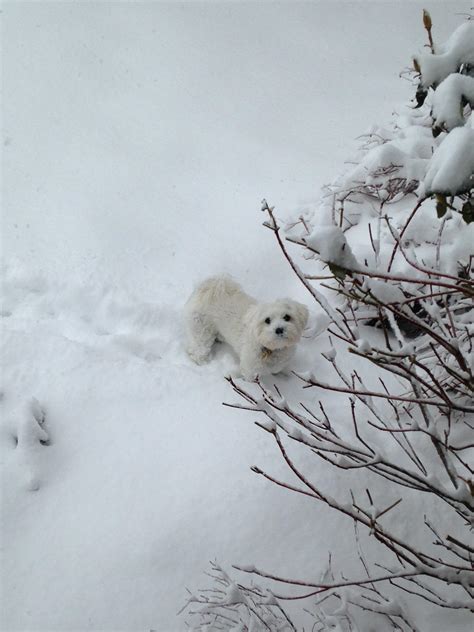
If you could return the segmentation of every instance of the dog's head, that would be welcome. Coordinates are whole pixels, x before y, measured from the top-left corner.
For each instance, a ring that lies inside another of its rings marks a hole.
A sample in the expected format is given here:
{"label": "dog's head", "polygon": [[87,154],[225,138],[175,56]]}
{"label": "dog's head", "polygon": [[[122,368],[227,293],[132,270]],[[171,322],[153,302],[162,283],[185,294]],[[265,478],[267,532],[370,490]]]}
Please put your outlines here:
{"label": "dog's head", "polygon": [[264,347],[270,350],[276,350],[295,345],[299,340],[308,320],[308,310],[304,305],[288,299],[284,299],[266,304],[257,304],[251,307],[246,316],[246,326],[250,328],[257,341]]}

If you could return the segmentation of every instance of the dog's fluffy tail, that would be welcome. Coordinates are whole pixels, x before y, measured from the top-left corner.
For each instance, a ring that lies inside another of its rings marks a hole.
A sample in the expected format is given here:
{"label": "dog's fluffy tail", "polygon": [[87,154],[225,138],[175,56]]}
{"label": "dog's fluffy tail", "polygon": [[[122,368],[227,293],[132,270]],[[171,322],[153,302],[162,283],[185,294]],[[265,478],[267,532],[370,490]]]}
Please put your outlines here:
{"label": "dog's fluffy tail", "polygon": [[205,301],[207,303],[213,303],[220,300],[225,296],[229,297],[242,290],[241,286],[229,276],[224,275],[222,276],[210,277],[200,284],[195,291],[194,295],[199,295],[201,301]]}

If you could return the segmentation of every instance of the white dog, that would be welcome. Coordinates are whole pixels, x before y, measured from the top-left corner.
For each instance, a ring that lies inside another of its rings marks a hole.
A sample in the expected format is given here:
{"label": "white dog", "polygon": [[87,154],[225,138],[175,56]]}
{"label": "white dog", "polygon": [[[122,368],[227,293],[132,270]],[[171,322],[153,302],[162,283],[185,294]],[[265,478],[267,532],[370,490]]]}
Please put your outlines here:
{"label": "white dog", "polygon": [[227,342],[239,356],[241,373],[245,380],[252,381],[262,375],[275,374],[286,370],[308,319],[308,311],[305,306],[289,299],[283,299],[267,304],[259,303],[253,298],[244,293],[239,285],[227,277],[216,277],[205,280],[192,294],[185,307],[185,318],[188,341],[187,352],[196,363],[201,364],[208,360],[212,347],[217,340]]}

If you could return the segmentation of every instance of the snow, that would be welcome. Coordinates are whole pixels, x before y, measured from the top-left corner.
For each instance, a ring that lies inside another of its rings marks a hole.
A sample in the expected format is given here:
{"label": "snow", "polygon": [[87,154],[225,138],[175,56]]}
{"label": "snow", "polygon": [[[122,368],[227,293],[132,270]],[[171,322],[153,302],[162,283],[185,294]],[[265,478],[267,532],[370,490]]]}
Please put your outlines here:
{"label": "snow", "polygon": [[235,583],[231,583],[228,587],[225,594],[224,603],[227,605],[232,605],[244,602],[245,601],[245,597]]}
{"label": "snow", "polygon": [[[4,3],[3,211],[2,376],[0,455],[2,470],[2,630],[35,632],[185,630],[185,616],[175,616],[186,601],[186,590],[203,586],[209,558],[228,564],[249,563],[293,576],[312,576],[325,565],[328,549],[351,569],[357,565],[346,521],[255,476],[249,469],[255,463],[279,476],[286,472],[266,434],[252,424],[258,417],[221,406],[236,398],[223,378],[235,369],[235,357],[223,347],[206,368],[193,365],[182,348],[181,310],[194,285],[210,274],[230,272],[252,293],[267,299],[287,295],[310,304],[278,251],[272,234],[261,227],[260,201],[265,195],[281,214],[316,197],[321,186],[339,172],[350,142],[374,120],[387,120],[395,102],[410,97],[410,85],[399,84],[398,73],[421,38],[418,19],[423,3],[405,5],[369,4],[365,6],[332,4],[154,3]],[[320,355],[327,347],[325,314],[315,313],[313,332],[299,348],[295,368],[303,372],[327,365]],[[406,126],[407,145],[394,144],[404,155],[416,147],[414,174],[422,173],[431,154],[432,139]],[[432,632],[446,631],[447,622],[467,631],[462,615],[441,615],[427,606],[420,615]],[[346,487],[334,481],[334,469],[321,465],[317,481],[335,496]],[[440,29],[447,36],[458,22],[453,9],[439,8]],[[285,396],[297,392],[296,377],[276,379]],[[452,246],[460,256],[469,248],[469,236]],[[341,409],[339,398],[327,400],[328,411]],[[327,243],[340,243],[339,232]]]}
{"label": "snow", "polygon": [[467,127],[457,127],[449,133],[435,152],[429,164],[424,182],[424,190],[427,195],[434,193],[451,194],[465,191],[472,187],[474,176],[474,129]]}
{"label": "snow", "polygon": [[343,231],[339,227],[332,225],[326,226],[317,226],[314,230],[312,234],[305,238],[305,241],[310,248],[316,250],[323,261],[335,264],[343,268],[354,270],[358,268],[358,264],[345,238]]}
{"label": "snow", "polygon": [[371,294],[377,299],[388,304],[395,303],[402,303],[406,298],[400,288],[393,284],[390,284],[385,281],[374,279],[367,279],[364,284],[364,290],[370,291]]}
{"label": "snow", "polygon": [[366,354],[370,354],[372,351],[371,346],[368,340],[364,339],[359,339],[357,344],[358,350],[362,353]]}

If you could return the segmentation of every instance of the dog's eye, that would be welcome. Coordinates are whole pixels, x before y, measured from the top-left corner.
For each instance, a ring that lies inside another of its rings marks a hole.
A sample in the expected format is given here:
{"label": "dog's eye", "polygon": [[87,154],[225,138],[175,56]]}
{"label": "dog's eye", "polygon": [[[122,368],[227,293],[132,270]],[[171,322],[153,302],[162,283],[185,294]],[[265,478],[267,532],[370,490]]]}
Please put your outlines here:
{"label": "dog's eye", "polygon": [[270,324],[271,323],[271,319],[268,317],[267,317],[264,322],[267,324]]}
{"label": "dog's eye", "polygon": [[283,319],[288,322],[291,321],[291,316],[287,314],[285,315],[284,315]]}

